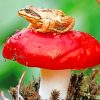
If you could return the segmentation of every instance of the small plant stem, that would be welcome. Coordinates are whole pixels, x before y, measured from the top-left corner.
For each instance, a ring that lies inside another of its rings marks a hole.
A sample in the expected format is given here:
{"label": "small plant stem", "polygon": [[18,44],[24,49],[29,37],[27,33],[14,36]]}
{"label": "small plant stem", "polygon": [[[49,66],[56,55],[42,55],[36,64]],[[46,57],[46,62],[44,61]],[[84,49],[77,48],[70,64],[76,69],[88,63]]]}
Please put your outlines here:
{"label": "small plant stem", "polygon": [[24,100],[22,96],[20,94],[20,87],[23,80],[26,73],[26,71],[24,71],[21,77],[17,86],[17,91],[16,89],[17,96],[16,100]]}
{"label": "small plant stem", "polygon": [[7,98],[6,98],[3,91],[2,92],[1,90],[0,95],[2,99],[3,100],[11,100]]}

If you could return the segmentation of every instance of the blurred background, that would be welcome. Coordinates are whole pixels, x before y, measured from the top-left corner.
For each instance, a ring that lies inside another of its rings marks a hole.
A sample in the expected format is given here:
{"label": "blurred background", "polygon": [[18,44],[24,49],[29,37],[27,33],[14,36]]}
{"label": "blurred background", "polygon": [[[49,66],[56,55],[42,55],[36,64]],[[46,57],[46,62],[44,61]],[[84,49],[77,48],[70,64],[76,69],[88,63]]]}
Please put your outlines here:
{"label": "blurred background", "polygon": [[[25,27],[29,24],[26,20],[22,18],[17,15],[17,11],[22,8],[28,5],[31,5],[36,7],[49,8],[54,8],[63,10],[65,13],[74,17],[76,21],[74,29],[77,30],[84,31],[92,35],[99,41],[100,41],[100,4],[97,3],[96,0],[58,0],[0,0],[0,90],[4,90],[8,89],[12,86],[16,86],[17,83],[23,72],[24,71],[26,70],[27,72],[25,77],[25,81],[26,83],[32,80],[34,78],[32,77],[38,78],[39,76],[39,69],[35,68],[29,68],[21,65],[16,62],[7,60],[2,57],[2,51],[4,44],[9,37],[14,34],[16,30],[20,30]],[[91,72],[91,68],[90,70],[89,68],[87,73]],[[100,83],[100,78],[99,81]]]}

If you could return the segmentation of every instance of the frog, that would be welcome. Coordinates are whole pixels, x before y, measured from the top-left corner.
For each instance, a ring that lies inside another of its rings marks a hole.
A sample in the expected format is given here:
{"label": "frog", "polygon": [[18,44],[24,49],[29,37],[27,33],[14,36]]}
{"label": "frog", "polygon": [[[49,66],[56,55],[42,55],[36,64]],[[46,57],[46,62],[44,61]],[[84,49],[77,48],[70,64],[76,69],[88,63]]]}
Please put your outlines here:
{"label": "frog", "polygon": [[63,33],[68,31],[72,29],[75,23],[75,21],[73,17],[72,16],[68,16],[61,10],[56,9],[42,8],[37,8],[32,6],[28,6],[24,8],[23,8],[18,11],[18,15],[26,19],[29,23],[29,24],[27,28],[31,29],[35,29],[37,31],[45,33],[48,32],[52,32]]}

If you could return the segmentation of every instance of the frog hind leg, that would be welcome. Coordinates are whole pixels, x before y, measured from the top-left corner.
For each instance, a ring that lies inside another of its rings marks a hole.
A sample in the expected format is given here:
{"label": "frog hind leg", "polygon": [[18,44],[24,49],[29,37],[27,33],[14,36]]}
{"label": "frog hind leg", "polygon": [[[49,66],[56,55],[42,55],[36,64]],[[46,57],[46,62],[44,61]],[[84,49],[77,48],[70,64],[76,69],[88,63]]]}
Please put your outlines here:
{"label": "frog hind leg", "polygon": [[62,31],[65,32],[66,32],[72,29],[75,23],[74,17],[73,19],[71,16],[69,22],[71,23]]}

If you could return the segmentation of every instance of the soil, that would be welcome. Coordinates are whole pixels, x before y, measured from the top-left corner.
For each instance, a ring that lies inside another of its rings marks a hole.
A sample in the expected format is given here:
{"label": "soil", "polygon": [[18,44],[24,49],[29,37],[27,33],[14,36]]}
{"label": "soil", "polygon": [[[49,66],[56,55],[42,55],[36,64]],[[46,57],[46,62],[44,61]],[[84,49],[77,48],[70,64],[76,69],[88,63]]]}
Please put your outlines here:
{"label": "soil", "polygon": [[[97,84],[96,80],[95,78],[97,74],[98,76],[98,72],[100,75],[100,71],[96,69],[97,70],[95,70],[88,76],[87,76],[82,72],[76,74],[72,74],[68,90],[68,94],[67,95],[66,100],[100,100],[100,84]],[[27,85],[23,84],[20,85],[19,93],[22,99],[23,97],[23,100],[41,100],[41,97],[39,95],[39,87],[40,81],[33,80],[32,82]],[[17,100],[17,95],[18,86],[14,87],[13,86],[10,90],[10,94],[11,94],[14,100]],[[60,95],[59,91],[55,90],[53,90],[51,94],[50,100],[59,100],[59,95]]]}

